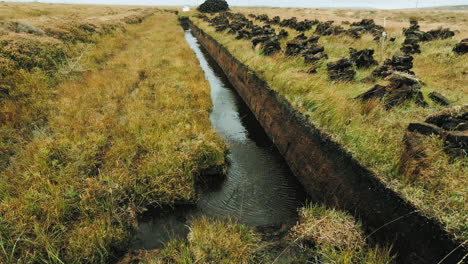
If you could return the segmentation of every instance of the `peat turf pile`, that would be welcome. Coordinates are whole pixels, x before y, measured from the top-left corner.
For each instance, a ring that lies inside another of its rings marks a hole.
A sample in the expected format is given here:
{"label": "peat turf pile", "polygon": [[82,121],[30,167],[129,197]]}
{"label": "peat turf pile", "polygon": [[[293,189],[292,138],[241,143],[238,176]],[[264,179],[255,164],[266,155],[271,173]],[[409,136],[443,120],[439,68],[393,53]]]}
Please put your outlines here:
{"label": "peat turf pile", "polygon": [[357,50],[353,48],[349,48],[350,56],[350,60],[355,64],[357,68],[368,68],[372,66],[376,65],[379,63],[373,58],[374,50],[370,49]]}
{"label": "peat turf pile", "polygon": [[327,66],[328,73],[330,80],[349,81],[353,80],[356,72],[353,68],[353,64],[348,58],[342,57],[342,58],[336,61],[328,63]]}
{"label": "peat turf pile", "polygon": [[463,39],[460,43],[457,44],[453,50],[456,54],[461,55],[468,53],[468,37],[467,39]]}
{"label": "peat turf pile", "polygon": [[240,13],[222,12],[210,20],[210,25],[214,27],[218,33],[219,32],[229,29],[230,30],[226,33],[235,35],[237,40],[243,39],[251,41],[253,48],[260,47],[261,54],[269,56],[282,50],[279,40],[288,36],[287,32],[283,30],[277,35],[274,28],[267,24],[262,27],[258,25],[254,25],[246,16]]}
{"label": "peat turf pile", "polygon": [[361,38],[362,33],[369,33],[373,35],[376,40],[380,39],[380,38],[385,30],[386,29],[382,26],[375,24],[375,23],[373,19],[362,19],[360,22],[356,22],[351,24],[349,29],[345,32],[349,35],[357,39]]}
{"label": "peat turf pile", "polygon": [[381,101],[384,105],[387,110],[399,105],[403,104],[405,101],[412,100],[418,105],[424,107],[428,105],[423,96],[421,89],[422,85],[422,81],[417,78],[413,75],[401,72],[394,72],[385,79],[390,83],[386,86],[383,86],[378,84],[373,87],[369,90],[363,93],[355,98],[364,101],[373,99],[377,99]]}
{"label": "peat turf pile", "polygon": [[442,139],[444,143],[444,149],[446,153],[454,157],[464,157],[468,156],[468,105],[464,105],[447,109],[426,119],[425,122],[417,123],[411,123],[408,127],[408,132],[416,133],[427,136],[436,135]]}
{"label": "peat turf pile", "polygon": [[224,0],[206,0],[205,2],[198,7],[198,11],[205,13],[215,13],[219,12],[228,11],[229,9],[228,3]]}
{"label": "peat turf pile", "polygon": [[285,55],[290,57],[295,56],[299,56],[299,55],[303,57],[306,64],[314,63],[322,59],[327,59],[328,57],[324,52],[324,47],[318,43],[320,37],[316,36],[311,36],[309,38],[302,33],[298,35],[292,40],[288,42],[287,41]]}
{"label": "peat turf pile", "polygon": [[417,54],[421,53],[419,42],[423,42],[432,41],[438,39],[447,39],[453,37],[456,33],[447,28],[440,28],[428,31],[428,32],[421,31],[417,20],[412,19],[410,22],[410,28],[403,28],[403,34],[405,35],[405,39],[403,44],[400,50],[406,54]]}
{"label": "peat turf pile", "polygon": [[315,33],[316,34],[324,36],[337,35],[338,35],[345,32],[345,30],[342,26],[338,25],[333,25],[334,21],[328,21],[324,22],[319,22],[316,28]]}
{"label": "peat turf pile", "polygon": [[413,74],[415,73],[410,70],[413,68],[413,57],[409,55],[395,55],[390,59],[386,59],[383,64],[375,69],[371,74],[375,77],[382,77],[382,78],[386,77],[390,75],[395,71],[402,72],[415,75]]}

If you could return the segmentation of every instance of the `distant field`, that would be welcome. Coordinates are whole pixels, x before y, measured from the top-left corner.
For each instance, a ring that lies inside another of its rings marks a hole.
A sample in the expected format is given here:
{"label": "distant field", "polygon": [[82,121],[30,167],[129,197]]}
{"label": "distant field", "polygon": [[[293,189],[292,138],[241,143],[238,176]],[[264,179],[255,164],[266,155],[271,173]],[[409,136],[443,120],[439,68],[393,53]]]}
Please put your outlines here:
{"label": "distant field", "polygon": [[468,5],[460,5],[456,6],[445,6],[429,8],[423,8],[425,9],[442,10],[468,10]]}

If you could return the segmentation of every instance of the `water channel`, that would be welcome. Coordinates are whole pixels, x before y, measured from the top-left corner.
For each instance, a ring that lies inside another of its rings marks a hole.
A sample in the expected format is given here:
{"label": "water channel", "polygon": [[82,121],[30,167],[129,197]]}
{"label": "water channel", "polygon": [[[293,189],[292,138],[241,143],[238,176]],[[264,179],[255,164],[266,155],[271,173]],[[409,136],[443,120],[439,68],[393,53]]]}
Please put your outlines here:
{"label": "water channel", "polygon": [[210,118],[212,125],[229,146],[228,160],[230,164],[226,179],[217,188],[203,193],[195,206],[187,208],[180,208],[166,215],[157,215],[141,221],[131,247],[133,249],[150,249],[161,248],[165,242],[173,238],[186,236],[189,231],[188,226],[191,218],[203,216],[235,219],[241,223],[252,226],[263,226],[279,224],[296,220],[298,208],[302,206],[306,198],[305,192],[288,167],[286,163],[246,105],[238,95],[220,68],[200,45],[190,30],[185,30],[185,38],[195,53],[210,85],[213,108]]}

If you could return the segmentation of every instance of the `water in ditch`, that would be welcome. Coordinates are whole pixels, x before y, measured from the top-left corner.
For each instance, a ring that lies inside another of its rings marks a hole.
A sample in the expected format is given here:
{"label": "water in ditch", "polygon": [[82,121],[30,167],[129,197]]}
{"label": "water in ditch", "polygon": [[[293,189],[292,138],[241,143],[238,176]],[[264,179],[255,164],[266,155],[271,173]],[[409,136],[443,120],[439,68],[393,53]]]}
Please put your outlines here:
{"label": "water in ditch", "polygon": [[195,53],[210,85],[213,108],[210,118],[212,125],[229,146],[229,152],[228,157],[230,164],[226,179],[215,189],[202,194],[196,205],[188,208],[181,208],[165,215],[157,215],[144,220],[140,224],[132,244],[131,249],[152,249],[161,248],[165,242],[173,238],[187,236],[190,219],[201,216],[227,218],[233,218],[246,225],[257,226],[275,225],[296,220],[298,208],[302,206],[305,199],[305,193],[289,169],[286,163],[246,105],[235,91],[220,68],[203,49],[190,31],[186,29],[185,38]]}

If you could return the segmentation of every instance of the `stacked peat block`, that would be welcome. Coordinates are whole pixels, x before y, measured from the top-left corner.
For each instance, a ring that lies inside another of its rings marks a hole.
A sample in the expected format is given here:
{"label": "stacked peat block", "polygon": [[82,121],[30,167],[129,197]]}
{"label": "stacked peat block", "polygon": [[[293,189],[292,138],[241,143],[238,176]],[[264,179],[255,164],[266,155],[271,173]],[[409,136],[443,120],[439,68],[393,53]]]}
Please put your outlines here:
{"label": "stacked peat block", "polygon": [[457,44],[453,50],[457,55],[462,55],[468,53],[468,37],[467,39],[463,39],[460,43]]}
{"label": "stacked peat block", "polygon": [[349,81],[353,80],[356,72],[355,72],[353,68],[353,63],[347,58],[343,57],[338,60],[333,62],[328,63],[327,66],[328,73],[330,80],[339,81]]}
{"label": "stacked peat block", "polygon": [[289,19],[285,19],[281,21],[279,25],[282,27],[284,27],[295,28],[298,22],[296,17],[293,17]]}
{"label": "stacked peat block", "polygon": [[396,106],[400,105],[409,100],[413,100],[417,105],[424,107],[428,105],[423,96],[421,91],[422,83],[420,80],[413,75],[401,72],[395,71],[385,79],[390,83],[386,87],[378,84],[373,87],[369,90],[363,93],[355,98],[364,101],[375,99],[382,101],[386,109],[388,110]]}
{"label": "stacked peat block", "polygon": [[271,55],[281,51],[281,46],[279,41],[280,37],[277,36],[274,29],[270,25],[266,25],[262,27],[254,26],[252,30],[253,36],[254,36],[251,41],[254,48],[260,45],[261,53],[264,55]]}
{"label": "stacked peat block", "polygon": [[407,101],[413,101],[418,105],[424,107],[428,105],[423,96],[421,89],[423,84],[422,81],[417,78],[411,70],[413,66],[413,57],[409,55],[396,55],[389,59],[385,60],[384,64],[375,69],[372,74],[375,77],[380,77],[385,78],[389,83],[386,87],[378,84],[355,98],[364,101],[375,99],[380,100],[384,105],[387,110],[402,104]]}
{"label": "stacked peat block", "polygon": [[408,131],[412,133],[417,133],[423,135],[438,135],[443,140],[445,152],[453,157],[468,157],[468,105],[464,105],[462,106],[454,107],[443,111],[426,119],[425,122],[419,123],[411,123],[408,127]]}
{"label": "stacked peat block", "polygon": [[205,2],[198,7],[198,11],[202,12],[203,13],[215,13],[219,12],[228,11],[229,9],[228,3],[224,0],[206,0]]}
{"label": "stacked peat block", "polygon": [[264,14],[263,14],[256,16],[256,18],[255,19],[260,21],[263,22],[267,22],[267,24],[270,20],[268,16],[269,15]]}
{"label": "stacked peat block", "polygon": [[381,26],[376,24],[375,23],[373,19],[364,19],[359,22],[352,23],[346,33],[347,34],[354,38],[359,39],[363,33],[369,33],[373,35],[375,40],[381,39],[380,38],[385,29]]}
{"label": "stacked peat block", "polygon": [[295,30],[300,32],[304,32],[309,30],[312,29],[312,26],[317,24],[320,22],[317,20],[310,20],[298,21],[296,17],[293,17],[289,19],[285,19],[281,21],[279,19],[281,18],[277,17],[274,17],[273,21],[272,19],[272,24],[279,25],[282,27],[287,27]]}
{"label": "stacked peat block", "polygon": [[341,26],[337,25],[333,25],[334,21],[328,21],[324,22],[319,22],[316,28],[315,33],[316,34],[324,36],[334,35],[338,35],[345,32],[345,29]]}
{"label": "stacked peat block", "polygon": [[374,50],[370,49],[357,50],[352,48],[349,49],[350,53],[350,60],[355,64],[357,68],[368,68],[370,67],[378,64],[378,62],[373,58]]}
{"label": "stacked peat block", "polygon": [[275,25],[279,25],[281,21],[280,17],[278,16],[272,17],[274,18],[270,20],[271,24]]}
{"label": "stacked peat block", "polygon": [[409,28],[404,28],[403,32],[406,38],[401,49],[405,54],[414,54],[421,53],[419,42],[425,42],[430,41],[438,39],[447,39],[452,37],[456,34],[448,28],[442,28],[431,30],[427,32],[421,31],[419,26],[417,20],[411,19]]}
{"label": "stacked peat block", "polygon": [[444,39],[453,38],[451,37],[455,36],[455,32],[447,28],[441,28],[437,29],[428,31],[424,34],[424,38],[423,41],[430,41],[438,39]]}
{"label": "stacked peat block", "polygon": [[395,71],[402,72],[415,75],[413,74],[415,73],[410,70],[413,68],[413,57],[409,55],[395,55],[390,59],[386,59],[383,64],[375,69],[371,74],[375,77],[386,77],[390,75]]}
{"label": "stacked peat block", "polygon": [[285,30],[283,29],[282,28],[278,34],[278,37],[281,39],[286,39],[289,35],[289,33]]}
{"label": "stacked peat block", "polygon": [[226,14],[227,13],[223,13],[219,15],[210,20],[210,25],[214,27],[217,33],[225,30],[229,28],[230,25],[229,20]]}
{"label": "stacked peat block", "polygon": [[286,48],[285,55],[290,57],[295,56],[302,56],[306,63],[313,63],[319,60],[328,58],[324,51],[324,47],[318,43],[319,37],[317,36],[312,36],[308,39],[302,32],[292,40],[287,43]]}
{"label": "stacked peat block", "polygon": [[298,22],[294,28],[296,30],[300,32],[304,32],[309,30],[313,28],[311,27],[316,24],[319,21],[305,20],[304,21]]}
{"label": "stacked peat block", "polygon": [[229,17],[231,20],[231,22],[229,26],[230,29],[228,33],[231,34],[237,34],[246,27],[247,27],[252,24],[251,23],[244,15],[239,13],[234,14],[228,13]]}
{"label": "stacked peat block", "polygon": [[403,45],[401,48],[401,51],[406,54],[414,54],[421,53],[419,42],[423,40],[424,38],[424,32],[420,31],[420,27],[417,20],[412,19],[411,21],[410,19],[410,27],[408,28],[404,28],[403,31],[405,38]]}

